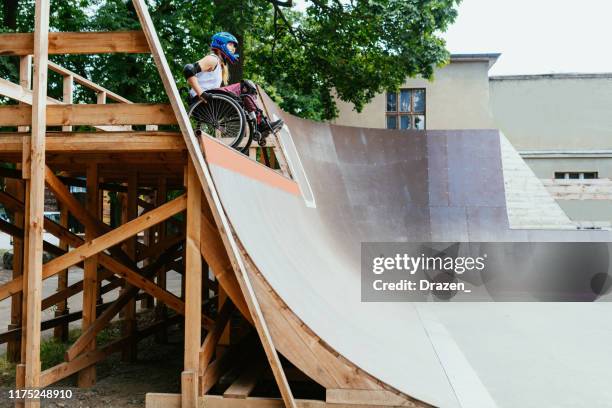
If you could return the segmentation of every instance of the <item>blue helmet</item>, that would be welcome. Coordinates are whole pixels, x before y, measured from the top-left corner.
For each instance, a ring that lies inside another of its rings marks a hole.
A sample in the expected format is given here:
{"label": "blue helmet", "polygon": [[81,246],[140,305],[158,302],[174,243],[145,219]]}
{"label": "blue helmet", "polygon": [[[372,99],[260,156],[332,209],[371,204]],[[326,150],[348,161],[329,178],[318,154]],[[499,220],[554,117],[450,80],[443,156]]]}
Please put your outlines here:
{"label": "blue helmet", "polygon": [[231,42],[235,43],[236,46],[238,46],[238,41],[235,36],[230,33],[226,32],[220,32],[213,35],[211,43],[211,48],[218,49],[224,56],[226,60],[233,64],[238,61],[239,55],[231,52],[226,45]]}

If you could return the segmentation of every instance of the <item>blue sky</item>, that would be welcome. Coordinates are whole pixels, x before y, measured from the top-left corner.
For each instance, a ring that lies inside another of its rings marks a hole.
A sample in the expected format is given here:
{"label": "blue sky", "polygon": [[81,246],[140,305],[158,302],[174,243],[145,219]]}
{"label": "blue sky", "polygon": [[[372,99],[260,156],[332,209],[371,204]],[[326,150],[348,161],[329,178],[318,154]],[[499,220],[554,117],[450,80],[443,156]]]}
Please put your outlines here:
{"label": "blue sky", "polygon": [[[503,55],[490,72],[493,75],[563,72],[612,72],[612,54],[609,42],[612,41],[612,0],[583,0],[579,1],[559,0],[464,0],[459,8],[459,15],[456,21],[443,36],[446,40],[449,51],[455,53],[499,52]],[[298,9],[304,7],[305,0],[295,0]]]}

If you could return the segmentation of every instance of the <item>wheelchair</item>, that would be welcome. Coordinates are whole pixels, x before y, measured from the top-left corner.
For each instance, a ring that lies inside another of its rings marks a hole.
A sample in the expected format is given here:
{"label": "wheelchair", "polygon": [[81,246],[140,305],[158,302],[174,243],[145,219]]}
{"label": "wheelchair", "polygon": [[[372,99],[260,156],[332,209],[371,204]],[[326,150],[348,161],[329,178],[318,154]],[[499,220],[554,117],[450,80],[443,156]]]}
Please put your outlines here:
{"label": "wheelchair", "polygon": [[265,146],[267,138],[259,132],[257,126],[257,115],[263,112],[259,109],[255,112],[247,112],[244,104],[245,98],[252,98],[253,91],[242,93],[243,87],[241,83],[241,92],[239,96],[229,91],[221,89],[212,89],[205,91],[213,97],[210,101],[206,101],[188,97],[189,106],[188,113],[194,131],[199,138],[204,133],[217,139],[227,145],[246,154],[254,139],[261,146]]}

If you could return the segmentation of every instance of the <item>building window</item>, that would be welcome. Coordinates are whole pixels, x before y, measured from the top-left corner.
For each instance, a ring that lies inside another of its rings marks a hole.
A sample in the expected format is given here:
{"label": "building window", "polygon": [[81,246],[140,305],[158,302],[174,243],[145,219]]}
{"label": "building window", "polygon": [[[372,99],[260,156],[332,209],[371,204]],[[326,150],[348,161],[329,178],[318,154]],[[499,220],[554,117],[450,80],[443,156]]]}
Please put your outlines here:
{"label": "building window", "polygon": [[399,92],[387,92],[386,105],[386,123],[388,129],[399,129],[403,130],[408,129],[425,130],[425,117],[426,113],[425,104],[425,89],[400,89]]}
{"label": "building window", "polygon": [[554,175],[555,179],[598,179],[598,172],[555,172]]}

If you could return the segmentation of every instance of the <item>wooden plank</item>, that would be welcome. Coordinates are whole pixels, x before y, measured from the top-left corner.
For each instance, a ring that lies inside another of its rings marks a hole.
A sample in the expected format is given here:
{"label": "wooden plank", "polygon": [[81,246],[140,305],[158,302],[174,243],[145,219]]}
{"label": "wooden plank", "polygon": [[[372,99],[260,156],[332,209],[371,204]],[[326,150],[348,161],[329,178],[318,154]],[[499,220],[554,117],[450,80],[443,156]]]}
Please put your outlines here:
{"label": "wooden plank", "polygon": [[52,259],[44,265],[43,278],[48,278],[56,273],[111,247],[118,244],[144,230],[186,209],[187,197],[183,195],[131,221],[116,228],[105,234],[94,239],[62,256]]}
{"label": "wooden plank", "polygon": [[[81,325],[82,331],[85,332],[93,324],[96,319],[97,283],[98,257],[94,254],[84,259],[83,289],[82,310],[83,313]],[[86,190],[86,209],[91,214],[98,214],[99,200],[98,167],[97,163],[92,163],[87,167],[86,178],[87,185]],[[95,365],[90,365],[79,372],[77,382],[78,386],[82,388],[90,387],[94,385],[96,380],[96,372]],[[89,243],[93,241],[97,235],[97,229],[85,228],[85,240],[89,242],[72,251],[74,252],[89,247]],[[95,351],[96,347],[95,337],[86,346],[86,351]],[[44,268],[48,273],[51,269],[53,273],[67,268],[72,265],[61,266],[55,270],[47,267],[49,263],[46,263]],[[61,257],[53,259],[51,262],[69,256],[71,252]]]}
{"label": "wooden plank", "polygon": [[209,205],[203,205],[203,215],[201,221],[202,232],[201,235],[201,252],[205,260],[210,266],[215,277],[234,304],[245,318],[252,323],[252,318],[238,282],[236,278],[232,264],[225,249],[223,242],[212,215]]}
{"label": "wooden plank", "polygon": [[364,405],[371,406],[383,406],[406,407],[423,407],[423,404],[418,404],[412,401],[407,400],[401,396],[384,390],[363,390],[341,389],[326,389],[326,399],[327,403],[346,404]]}
{"label": "wooden plank", "polygon": [[[71,77],[73,81],[83,86],[96,92],[101,92],[105,93],[106,97],[117,102],[124,103],[132,103],[131,101],[117,94],[112,92],[105,88],[73,72],[68,69],[57,64],[49,60],[48,65],[49,69],[62,75],[65,77]],[[69,103],[73,102],[66,102]],[[65,100],[63,102],[67,101]]]}
{"label": "wooden plank", "polygon": [[[32,100],[32,93],[28,87],[17,85],[3,79],[0,79],[0,94],[19,101],[21,105],[26,104],[31,106]],[[64,100],[60,101],[50,97],[47,97],[47,105],[63,105],[72,103],[70,98],[67,97],[67,93],[71,91],[70,87],[71,85],[70,78],[64,77]],[[127,131],[131,130],[131,126],[122,125],[124,126],[95,126],[98,130],[107,131]],[[29,127],[27,126],[18,126],[18,132],[29,132]],[[63,130],[67,131],[71,130],[71,126],[62,126]],[[20,120],[24,120],[22,117]]]}
{"label": "wooden plank", "polygon": [[41,386],[45,387],[71,375],[84,369],[104,359],[109,355],[123,348],[129,339],[123,338],[113,342],[99,349],[87,352],[71,362],[62,363],[48,369],[41,373]]}
{"label": "wooden plank", "polygon": [[238,377],[225,391],[222,395],[226,398],[237,398],[244,399],[248,397],[254,389],[263,372],[266,367],[264,360],[255,358],[251,363]]}
{"label": "wooden plank", "polygon": [[[45,111],[46,107],[47,74],[49,17],[49,0],[36,0],[35,9],[35,28],[33,48],[34,59],[33,88],[33,102],[31,110],[31,118],[32,130],[30,148],[30,175],[29,196],[27,202],[28,210],[24,227],[28,232],[25,243],[27,249],[26,298],[26,308],[27,318],[24,325],[25,343],[25,388],[34,389],[40,387],[41,362],[40,357],[42,274],[44,199],[45,141],[46,123]],[[25,400],[25,407],[40,407],[40,400]]]}
{"label": "wooden plank", "polygon": [[201,340],[201,328],[198,323],[201,317],[202,309],[202,267],[200,249],[201,188],[192,163],[188,161],[187,178],[187,207],[186,230],[185,263],[185,323],[184,346],[184,370],[181,377],[182,381],[182,407],[196,407],[198,391],[199,354]]}
{"label": "wooden plank", "polygon": [[181,373],[181,408],[198,408],[198,393],[197,389],[198,379],[197,372],[193,370],[186,370]]}
{"label": "wooden plank", "polygon": [[139,254],[138,259],[139,261],[163,252],[169,247],[175,244],[184,240],[186,236],[183,234],[179,234],[177,235],[173,235],[142,250]]}
{"label": "wooden plank", "polygon": [[146,393],[145,398],[145,408],[181,408],[181,394],[157,393]]}
{"label": "wooden plank", "polygon": [[[150,53],[145,37],[141,31],[111,31],[109,32],[53,32],[48,34],[48,54],[90,54],[113,53]],[[0,35],[0,55],[26,55],[33,54],[34,38],[34,33],[5,33]]]}
{"label": "wooden plank", "polygon": [[[137,197],[138,199],[138,173],[133,170],[128,171],[127,190],[127,194],[122,196],[122,223],[125,224],[138,217]],[[122,332],[124,336],[131,336],[135,332],[137,327],[136,316],[136,299],[130,298],[123,309],[123,313]],[[127,347],[122,350],[122,361],[133,362],[137,360],[137,346],[135,342],[130,342]],[[136,257],[137,237],[132,237],[124,243],[125,251],[130,260],[135,261]],[[126,283],[121,293],[129,291],[132,285]],[[130,280],[126,279],[127,283]]]}
{"label": "wooden plank", "polygon": [[250,358],[257,353],[261,353],[261,349],[254,333],[249,333],[237,344],[232,345],[223,352],[217,354],[215,359],[206,369],[205,373],[201,376],[200,395],[206,394],[218,381],[221,376],[233,369],[237,368]]}
{"label": "wooden plank", "polygon": [[[73,104],[74,82],[74,77],[71,75],[65,75],[63,78],[63,91],[62,104]],[[72,126],[63,126],[62,131],[68,132],[72,132]],[[49,64],[53,64],[50,61]]]}
{"label": "wooden plank", "polygon": [[[4,79],[0,78],[0,94],[9,98],[20,102],[24,104],[31,105],[32,103],[32,91],[20,85],[16,84]],[[47,102],[51,104],[58,104],[63,103],[53,98],[47,97]],[[22,131],[29,131],[29,129]]]}
{"label": "wooden plank", "polygon": [[[163,204],[167,201],[167,177],[160,177],[158,181],[157,189],[155,198],[157,207]],[[165,222],[161,222],[156,228],[157,236],[157,243],[148,248],[153,248],[158,247],[157,251],[164,251],[160,248],[169,241],[172,241],[173,237],[166,239],[166,232],[167,230]],[[162,302],[156,301],[155,310],[155,317],[156,321],[163,321],[167,319],[167,309]],[[166,289],[167,277],[167,266],[165,265],[159,269],[156,278],[156,282],[162,289]],[[166,327],[162,325],[162,329],[156,334],[156,341],[159,343],[166,343],[168,339]],[[183,233],[177,236],[184,240]],[[147,256],[151,256],[149,253]],[[140,255],[145,256],[145,254]]]}
{"label": "wooden plank", "polygon": [[[176,120],[170,105],[164,104],[125,104],[115,103],[113,104],[56,104],[47,106],[46,119],[48,126],[86,125],[125,125],[148,124],[165,125],[176,124]],[[30,125],[32,108],[26,105],[0,106],[0,126],[17,126]]]}
{"label": "wooden plank", "polygon": [[[273,136],[273,141],[272,145],[275,157],[278,162],[281,173],[287,177],[292,178],[291,172],[289,167],[277,133],[274,133],[270,136]],[[257,90],[259,97],[264,109],[266,117],[271,118],[270,113],[264,101],[264,98],[261,97],[261,92],[260,88],[258,84],[256,84]]]}
{"label": "wooden plank", "polygon": [[87,228],[91,228],[97,235],[101,235],[111,230],[111,227],[99,220],[90,212],[72,195],[68,189],[48,166],[45,170],[45,182],[61,204],[65,205],[71,214],[73,216]]}
{"label": "wooden plank", "polygon": [[[23,255],[23,235],[18,239],[12,239],[13,243],[12,278],[22,278],[24,260]],[[17,293],[11,297],[11,313],[9,329],[14,329],[21,327],[22,313],[22,298],[21,293]],[[8,361],[16,363],[20,361],[21,352],[20,349],[21,344],[18,339],[17,341],[8,341],[6,355]],[[24,186],[22,180],[7,179],[5,182],[7,191],[23,200]],[[22,211],[13,211],[13,219],[14,225],[7,223],[10,226],[20,230],[21,234],[23,234],[24,217]],[[21,172],[16,169],[16,173],[21,177]],[[4,221],[0,224],[6,224]]]}
{"label": "wooden plank", "polygon": [[[32,55],[28,55],[20,57],[19,74],[19,85],[24,89],[29,91],[32,86]],[[30,180],[30,175],[31,165],[30,146],[31,138],[23,139],[21,157],[22,155],[21,162],[22,176],[24,180]],[[18,132],[30,132],[30,127],[26,126],[18,126]],[[26,190],[29,189],[27,182],[26,183]]]}
{"label": "wooden plank", "polygon": [[[226,398],[219,395],[205,395],[199,397],[199,406],[209,408],[284,408],[283,400],[276,398],[271,398],[251,397],[244,399]],[[181,398],[180,394],[159,393],[147,393],[145,399],[145,408],[181,408]],[[295,399],[296,405],[300,408],[363,408],[369,406],[366,404],[352,404],[330,403],[318,400]]]}
{"label": "wooden plank", "polygon": [[[61,293],[68,289],[68,269],[66,268],[58,273],[57,293]],[[66,342],[68,340],[69,328],[67,324],[65,325],[57,326],[54,331],[54,337],[60,341]],[[69,312],[68,307],[68,295],[56,304],[55,316],[59,316]],[[60,205],[60,218],[59,222],[62,227],[68,228],[69,217],[69,213],[67,209],[64,205]],[[64,240],[60,238],[59,243],[60,250],[69,251],[69,244]],[[42,305],[42,309],[45,310],[45,299],[43,299]],[[80,281],[81,285],[81,291],[82,289],[82,281]]]}
{"label": "wooden plank", "polygon": [[[83,351],[86,346],[112,319],[128,302],[138,294],[139,288],[132,286],[121,293],[117,299],[94,321],[87,330],[83,332],[80,336],[65,353],[65,357],[66,361],[72,361],[77,355]],[[145,268],[142,272],[142,276],[149,278],[154,275],[157,269],[171,259],[176,253],[177,245],[161,256],[153,263]]]}
{"label": "wooden plank", "polygon": [[[99,261],[102,265],[116,274],[123,276],[130,284],[138,287],[149,294],[163,301],[166,305],[180,314],[184,315],[185,307],[184,302],[179,298],[166,290],[162,289],[153,282],[132,269],[111,257],[105,254],[100,254]],[[214,322],[202,314],[202,326],[208,329],[211,328]]]}
{"label": "wooden plank", "polygon": [[[44,299],[42,301],[41,309],[44,310],[58,304],[58,302],[64,301],[70,297],[82,291],[83,287],[83,281],[80,280],[50,295]],[[114,280],[101,288],[101,294],[106,293],[118,286],[119,278],[114,278],[112,272],[105,270],[100,270],[98,273],[98,280],[99,282],[105,279],[112,279]]]}
{"label": "wooden plank", "polygon": [[[131,132],[108,132],[104,133],[78,132],[71,133],[47,132],[46,153],[68,153],[72,152],[79,153],[118,153],[167,152],[184,152],[186,149],[181,134],[174,132],[146,132],[135,131]],[[0,141],[0,152],[7,153],[21,153],[24,141],[30,138],[29,134],[7,133],[2,134]]]}
{"label": "wooden plank", "polygon": [[232,312],[235,308],[230,299],[226,299],[224,304],[223,304],[212,328],[207,334],[199,352],[199,374],[204,375],[209,365],[218,342],[224,330],[227,325]]}

